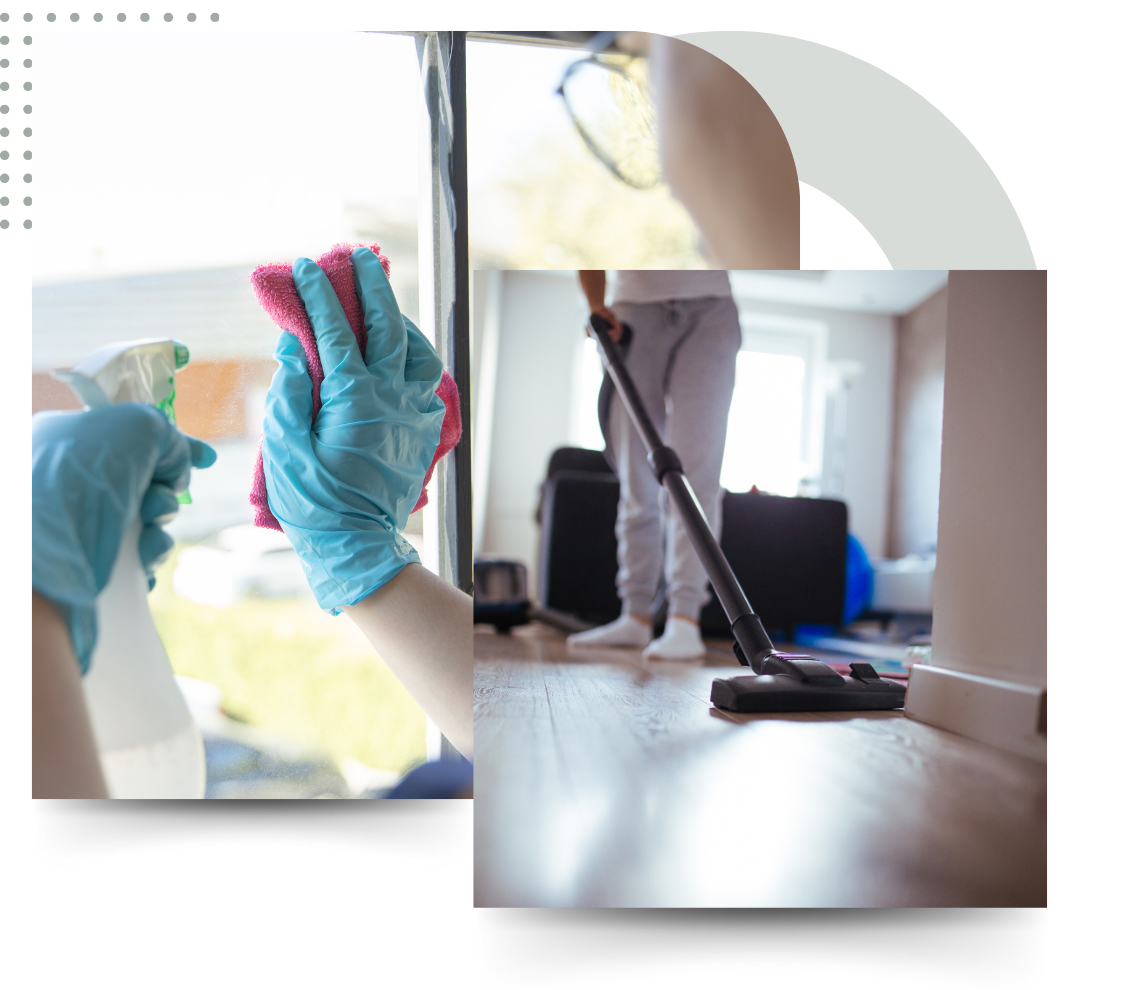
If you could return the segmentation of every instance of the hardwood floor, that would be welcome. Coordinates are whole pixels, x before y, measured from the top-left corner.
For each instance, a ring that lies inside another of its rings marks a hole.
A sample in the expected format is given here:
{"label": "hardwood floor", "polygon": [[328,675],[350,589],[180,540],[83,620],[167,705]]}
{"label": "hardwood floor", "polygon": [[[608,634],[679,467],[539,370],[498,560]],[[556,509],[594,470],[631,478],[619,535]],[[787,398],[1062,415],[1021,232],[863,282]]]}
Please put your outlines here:
{"label": "hardwood floor", "polygon": [[567,651],[562,634],[532,625],[505,636],[482,630],[475,635],[475,899],[478,906],[780,907],[1046,905],[1046,768],[890,712],[744,716],[721,712],[709,703],[710,682],[737,665],[729,649],[713,648],[702,663],[645,663],[637,650]]}

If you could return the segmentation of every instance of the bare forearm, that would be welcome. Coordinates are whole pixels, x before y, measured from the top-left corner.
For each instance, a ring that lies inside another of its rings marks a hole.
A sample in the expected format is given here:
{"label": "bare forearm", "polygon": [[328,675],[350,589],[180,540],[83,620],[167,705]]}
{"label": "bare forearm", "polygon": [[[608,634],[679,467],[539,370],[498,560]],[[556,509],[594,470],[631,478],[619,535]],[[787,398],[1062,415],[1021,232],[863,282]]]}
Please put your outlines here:
{"label": "bare forearm", "polygon": [[109,796],[102,773],[95,740],[85,701],[79,668],[66,626],[52,604],[33,591],[32,600],[32,789],[34,798],[105,798]]}
{"label": "bare forearm", "polygon": [[602,270],[580,270],[578,274],[580,285],[588,302],[591,312],[597,312],[605,306],[606,272]]}
{"label": "bare forearm", "polygon": [[385,585],[355,605],[343,609],[365,635],[385,663],[452,744],[467,758],[472,758],[472,599],[416,563],[408,565]]}
{"label": "bare forearm", "polygon": [[580,284],[587,299],[591,314],[600,316],[610,324],[610,337],[616,342],[620,341],[622,334],[621,322],[615,312],[605,304],[606,274],[605,270],[579,270],[579,278]]}
{"label": "bare forearm", "polygon": [[657,104],[662,163],[669,186],[691,214],[703,235],[709,261],[718,267],[795,269],[800,267],[799,237],[800,215],[798,179],[790,148],[777,119],[760,95],[736,70],[703,50],[676,39],[653,35],[649,49],[652,78]]}

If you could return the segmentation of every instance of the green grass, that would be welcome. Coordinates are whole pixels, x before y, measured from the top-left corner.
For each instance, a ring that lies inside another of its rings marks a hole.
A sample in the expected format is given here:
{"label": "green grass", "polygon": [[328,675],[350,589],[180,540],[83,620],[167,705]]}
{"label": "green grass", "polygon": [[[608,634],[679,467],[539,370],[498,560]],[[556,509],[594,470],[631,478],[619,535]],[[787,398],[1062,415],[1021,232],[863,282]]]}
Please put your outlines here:
{"label": "green grass", "polygon": [[223,691],[223,708],[232,716],[280,736],[325,752],[338,763],[350,757],[380,769],[402,771],[425,758],[425,715],[347,617],[323,614],[312,599],[272,600],[251,597],[225,609],[200,605],[175,595],[171,584],[177,553],[159,571],[156,587],[149,597],[150,607],[175,673],[212,682]]}

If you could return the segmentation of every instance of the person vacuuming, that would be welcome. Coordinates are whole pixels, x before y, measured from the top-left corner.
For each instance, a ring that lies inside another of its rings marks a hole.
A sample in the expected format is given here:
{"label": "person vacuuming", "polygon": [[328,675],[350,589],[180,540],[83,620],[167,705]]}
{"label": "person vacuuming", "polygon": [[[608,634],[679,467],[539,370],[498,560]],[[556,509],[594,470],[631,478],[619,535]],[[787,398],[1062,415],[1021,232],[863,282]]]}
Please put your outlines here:
{"label": "person vacuuming", "polygon": [[611,339],[609,321],[597,314],[591,314],[586,328],[598,341],[606,370],[617,395],[646,448],[648,466],[683,525],[690,544],[705,571],[730,624],[735,656],[742,666],[751,668],[753,675],[717,678],[712,682],[711,701],[718,708],[742,712],[764,712],[886,710],[903,707],[906,690],[903,685],[880,677],[868,662],[850,662],[850,676],[845,677],[815,657],[776,650],[759,615],[755,613],[711,529],[676,451],[665,442],[651,419],[616,343]]}
{"label": "person vacuuming", "polygon": [[[721,525],[719,482],[735,374],[736,356],[743,338],[726,271],[620,271],[612,308],[605,303],[606,272],[581,270],[578,276],[591,313],[606,320],[644,403],[665,442],[676,449],[716,539]],[[677,660],[701,656],[706,652],[699,630],[699,614],[708,600],[708,577],[677,514],[669,510],[647,460],[646,448],[612,387],[603,388],[600,409],[607,456],[621,483],[617,521],[618,563],[617,585],[623,614],[611,624],[568,637],[569,646],[643,648],[645,658]],[[663,566],[669,615],[662,636],[652,643],[652,611]]]}

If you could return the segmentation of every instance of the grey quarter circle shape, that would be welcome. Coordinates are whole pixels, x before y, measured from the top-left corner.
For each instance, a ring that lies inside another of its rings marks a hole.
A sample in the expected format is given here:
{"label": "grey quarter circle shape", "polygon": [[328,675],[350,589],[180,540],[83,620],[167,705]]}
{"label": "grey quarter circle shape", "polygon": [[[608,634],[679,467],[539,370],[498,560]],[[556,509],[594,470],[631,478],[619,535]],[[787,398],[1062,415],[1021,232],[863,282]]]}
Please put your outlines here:
{"label": "grey quarter circle shape", "polygon": [[774,113],[790,144],[799,180],[823,192],[845,208],[870,232],[895,269],[1035,269],[1035,263],[1028,239],[1011,202],[991,169],[967,138],[927,100],[888,73],[843,52],[802,39],[754,32],[721,31],[686,34],[678,37],[718,57],[739,72],[756,89]]}

